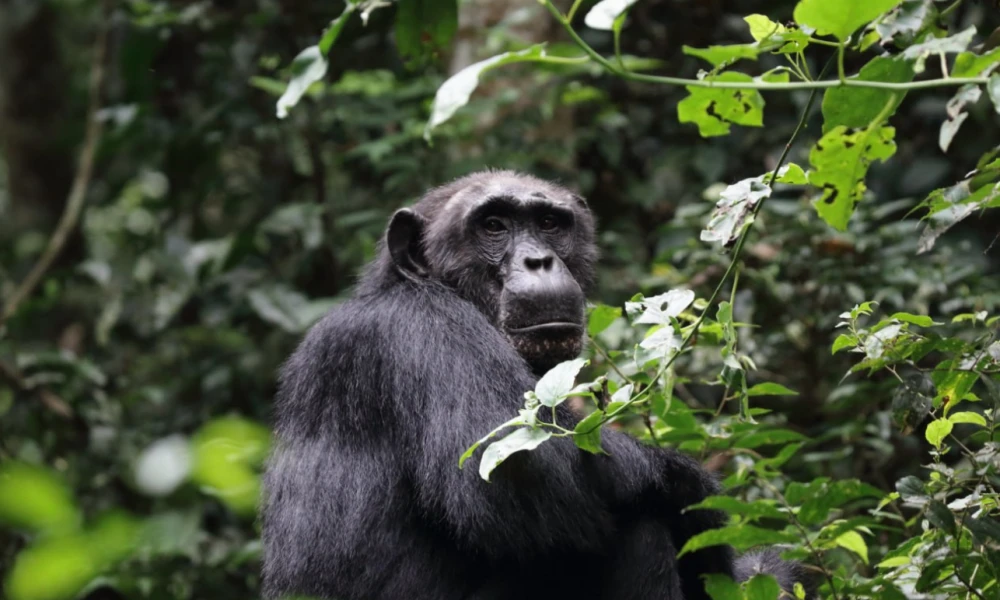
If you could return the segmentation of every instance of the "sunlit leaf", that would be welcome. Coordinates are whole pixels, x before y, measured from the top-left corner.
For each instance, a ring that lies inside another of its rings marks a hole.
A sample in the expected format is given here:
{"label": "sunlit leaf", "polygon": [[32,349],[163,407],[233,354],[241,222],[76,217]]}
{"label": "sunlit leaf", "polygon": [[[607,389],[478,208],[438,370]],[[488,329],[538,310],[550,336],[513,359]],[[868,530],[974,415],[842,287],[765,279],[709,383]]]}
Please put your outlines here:
{"label": "sunlit leaf", "polygon": [[738,550],[744,550],[756,546],[796,542],[797,534],[766,529],[747,524],[725,526],[727,527],[705,531],[694,536],[687,541],[677,557],[708,547],[719,545],[728,545]]}
{"label": "sunlit leaf", "polygon": [[747,395],[752,396],[774,395],[779,396],[795,396],[799,393],[781,384],[770,382],[765,382],[753,386],[747,391]]}
{"label": "sunlit leaf", "polygon": [[987,422],[983,416],[977,413],[971,412],[957,412],[949,415],[948,420],[955,424],[965,423],[966,424],[975,424],[983,427],[987,427]]}
{"label": "sunlit leaf", "polygon": [[638,0],[601,0],[591,8],[585,17],[584,22],[588,27],[601,30],[612,30],[616,20],[628,10]]}
{"label": "sunlit leaf", "polygon": [[536,384],[535,392],[542,405],[551,407],[559,404],[571,390],[579,371],[589,362],[585,359],[579,358],[559,363],[543,375]]}
{"label": "sunlit leaf", "polygon": [[943,323],[935,322],[930,316],[916,315],[904,312],[896,312],[889,318],[924,327],[930,327],[936,325],[940,325]]}
{"label": "sunlit leaf", "polygon": [[962,52],[956,58],[951,73],[952,77],[961,78],[987,76],[1000,66],[1000,48],[996,48],[982,55],[978,55],[972,52]]}
{"label": "sunlit leaf", "polygon": [[876,160],[884,160],[895,154],[896,146],[894,140],[895,128],[878,125],[874,129],[870,128],[851,133],[843,126],[839,126],[826,133],[810,152],[810,162],[813,167],[809,174],[809,183],[822,189],[822,196],[812,203],[820,216],[829,224],[840,231],[844,231],[856,205],[861,199],[866,188],[864,178],[871,163]]}
{"label": "sunlit leaf", "polygon": [[913,43],[916,37],[934,25],[939,13],[934,3],[926,0],[904,0],[901,4],[876,22],[875,30],[883,43],[894,43],[900,47],[906,47]]}
{"label": "sunlit leaf", "polygon": [[65,484],[54,472],[38,467],[19,462],[6,462],[0,465],[0,521],[14,527],[21,528],[34,532],[47,532],[67,530],[79,525],[81,518],[69,489]]}
{"label": "sunlit leaf", "polygon": [[727,66],[741,59],[756,60],[759,50],[755,44],[735,44],[731,45],[720,45],[710,46],[706,48],[696,48],[685,45],[681,47],[684,54],[701,58],[708,62],[714,67]]}
{"label": "sunlit leaf", "polygon": [[842,534],[836,538],[835,543],[839,546],[851,551],[860,557],[865,564],[869,563],[867,545],[861,535],[855,531],[849,531]]}
{"label": "sunlit leaf", "polygon": [[932,249],[937,239],[954,225],[986,206],[1000,200],[1000,184],[988,183],[971,192],[970,186],[971,180],[966,180],[947,188],[941,188],[932,192],[922,204],[928,208],[928,213],[925,218],[928,222],[921,234],[918,244],[918,253],[923,253]]}
{"label": "sunlit leaf", "polygon": [[797,23],[814,28],[821,35],[832,35],[843,41],[849,38],[852,33],[897,5],[902,0],[801,0],[794,9],[794,18]]}
{"label": "sunlit leaf", "polygon": [[[702,138],[729,134],[731,124],[759,127],[763,125],[763,116],[764,100],[759,91],[750,89],[727,89],[686,86],[690,95],[677,104],[678,118],[681,123],[696,123]],[[753,78],[745,74],[734,72],[724,72],[712,78],[713,81],[736,82],[752,82]]]}
{"label": "sunlit leaf", "polygon": [[505,437],[489,445],[484,452],[480,462],[479,473],[482,479],[489,481],[491,473],[504,461],[513,454],[520,451],[531,451],[550,438],[552,434],[548,430],[524,427],[516,430]]}
{"label": "sunlit leaf", "polygon": [[260,489],[258,469],[268,452],[270,445],[270,434],[267,428],[256,422],[236,416],[219,418],[205,424],[193,437],[194,464],[191,475],[204,493],[217,497],[235,512],[248,515],[255,513]]}
{"label": "sunlit leaf", "polygon": [[925,434],[927,441],[937,448],[940,449],[942,443],[945,437],[950,434],[953,428],[953,423],[946,419],[938,419],[928,424]]}
{"label": "sunlit leaf", "polygon": [[759,42],[767,39],[774,35],[779,35],[786,32],[787,28],[781,24],[773,21],[764,15],[758,14],[752,14],[744,17],[744,21],[747,23],[751,35],[755,41]]}
{"label": "sunlit leaf", "polygon": [[[906,91],[844,86],[831,88],[825,91],[822,102],[823,128],[824,133],[838,126],[850,128],[860,128],[867,127],[885,108],[888,102],[895,96],[894,103],[887,116],[892,116],[905,97]],[[913,80],[914,72],[910,63],[886,57],[876,57],[867,63],[857,75],[849,78],[853,80],[905,83]]]}
{"label": "sunlit leaf", "polygon": [[452,117],[457,110],[467,104],[472,93],[478,85],[480,76],[487,71],[508,64],[533,60],[545,56],[543,45],[536,45],[517,52],[507,52],[476,63],[468,66],[449,78],[436,92],[430,118],[424,130],[424,137],[429,140],[431,131]]}

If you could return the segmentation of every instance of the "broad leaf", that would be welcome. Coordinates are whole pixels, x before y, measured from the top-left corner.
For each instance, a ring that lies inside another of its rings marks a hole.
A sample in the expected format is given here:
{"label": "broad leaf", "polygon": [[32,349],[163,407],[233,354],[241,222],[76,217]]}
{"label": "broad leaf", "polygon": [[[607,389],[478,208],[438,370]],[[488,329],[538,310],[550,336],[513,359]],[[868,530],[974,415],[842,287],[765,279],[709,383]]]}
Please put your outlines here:
{"label": "broad leaf", "polygon": [[500,440],[489,445],[484,452],[480,462],[479,474],[482,479],[489,481],[491,473],[504,461],[516,452],[533,450],[550,438],[552,434],[548,430],[524,427],[516,430]]}
{"label": "broad leaf", "polygon": [[876,160],[884,160],[895,154],[894,127],[877,125],[874,129],[866,129],[851,133],[843,126],[836,127],[823,136],[810,152],[810,162],[813,167],[809,174],[809,183],[823,190],[821,197],[813,202],[818,214],[829,224],[840,231],[844,231],[857,203],[861,200],[865,189],[864,178],[871,163]]}
{"label": "broad leaf", "polygon": [[35,466],[19,462],[6,462],[0,466],[0,522],[10,526],[27,530],[33,533],[42,533],[70,529],[79,524],[80,516],[68,487],[54,472]]}
{"label": "broad leaf", "polygon": [[537,383],[535,389],[536,394],[541,404],[551,407],[560,404],[571,390],[579,371],[589,362],[585,359],[580,358],[561,362],[544,374]]}
{"label": "broad leaf", "polygon": [[945,437],[950,434],[953,428],[953,423],[946,419],[938,419],[930,423],[927,427],[925,434],[927,441],[937,448],[940,449],[942,443]]}
{"label": "broad leaf", "polygon": [[[763,125],[763,114],[764,100],[759,91],[750,89],[727,89],[686,86],[690,95],[681,101],[677,106],[678,118],[681,123],[692,123],[697,124],[701,137],[711,137],[729,134],[731,124],[759,127]],[[753,78],[745,74],[733,72],[724,72],[712,78],[713,81],[737,82],[752,82]]]}
{"label": "broad leaf", "polygon": [[458,465],[460,469],[464,467],[464,463],[472,456],[477,448],[487,441],[495,436],[504,429],[512,426],[525,425],[530,427],[534,426],[537,410],[537,405],[535,409],[528,409],[522,410],[520,415],[511,419],[497,427],[489,433],[475,442],[460,456]]}
{"label": "broad leaf", "polygon": [[599,425],[605,416],[604,412],[600,410],[596,410],[580,421],[574,429],[575,434],[573,439],[577,447],[592,453],[603,453],[604,451],[601,445],[601,429]]}
{"label": "broad leaf", "polygon": [[741,524],[705,531],[694,536],[687,541],[677,557],[708,547],[719,545],[728,545],[740,551],[759,545],[768,545],[793,542],[798,541],[799,534],[770,530],[747,524]]}
{"label": "broad leaf", "polygon": [[543,45],[536,45],[517,52],[508,52],[484,60],[466,67],[451,77],[437,90],[433,104],[431,117],[425,127],[424,134],[425,139],[430,139],[432,130],[451,118],[458,109],[467,104],[472,93],[477,86],[481,75],[488,70],[508,64],[535,60],[545,56]]}
{"label": "broad leaf", "polygon": [[975,424],[983,427],[987,427],[987,422],[983,416],[977,413],[971,412],[957,412],[949,415],[948,420],[955,424]]}
{"label": "broad leaf", "polygon": [[906,47],[913,43],[917,37],[934,25],[939,13],[934,3],[929,0],[904,0],[901,4],[875,23],[875,30],[884,44],[894,43],[899,47]]}
{"label": "broad leaf", "polygon": [[755,575],[743,584],[746,600],[774,600],[779,598],[781,594],[781,588],[773,575],[766,573],[760,573]]}
{"label": "broad leaf", "polygon": [[853,32],[870,22],[900,3],[901,0],[801,0],[794,9],[794,18],[797,23],[814,28],[821,35],[832,35],[843,41],[847,40]]}
{"label": "broad leaf", "polygon": [[849,531],[842,534],[836,538],[835,543],[839,546],[851,551],[859,556],[866,565],[869,562],[867,545],[861,535],[856,531]]}
{"label": "broad leaf", "polygon": [[982,95],[979,86],[968,84],[961,87],[949,101],[946,105],[946,111],[949,118],[942,123],[939,133],[939,146],[943,152],[947,152],[953,138],[968,115],[965,109],[966,105],[976,103]]}
{"label": "broad leaf", "polygon": [[907,432],[917,428],[931,411],[933,406],[933,399],[936,394],[935,386],[929,377],[922,373],[913,373],[905,376],[902,382],[894,391],[891,407],[891,417],[895,426]]}
{"label": "broad leaf", "polygon": [[760,42],[773,36],[782,34],[786,32],[787,28],[781,24],[773,21],[764,15],[758,14],[751,14],[743,18],[747,24],[751,35],[755,41]]}
{"label": "broad leaf", "polygon": [[[823,131],[828,132],[839,125],[849,128],[866,128],[883,110],[895,93],[894,104],[887,116],[891,116],[902,102],[906,95],[905,91],[845,86],[830,88],[824,94],[822,103]],[[877,57],[868,62],[852,80],[904,83],[912,81],[914,73],[911,63],[884,57]]]}
{"label": "broad leaf", "polygon": [[634,324],[646,324],[669,325],[672,318],[676,318],[691,305],[695,298],[694,292],[686,289],[677,289],[658,295],[643,299],[639,302],[626,302],[626,309],[630,314],[634,314],[641,310],[641,314],[634,320]]}
{"label": "broad leaf", "polygon": [[916,315],[904,312],[896,312],[889,318],[924,327],[930,327],[936,325],[940,325],[943,323],[935,322],[930,316]]}
{"label": "broad leaf", "polygon": [[600,304],[593,308],[589,316],[588,323],[588,334],[592,337],[596,336],[609,327],[614,320],[620,317],[622,312],[621,308]]}
{"label": "broad leaf", "polygon": [[705,591],[712,600],[744,600],[743,592],[739,584],[734,581],[730,576],[716,573],[705,574]]}
{"label": "broad leaf", "polygon": [[762,396],[766,395],[789,396],[795,396],[799,393],[780,384],[771,382],[766,382],[752,386],[747,392],[747,396]]}
{"label": "broad leaf", "polygon": [[968,179],[948,188],[940,188],[931,193],[922,205],[928,207],[929,211],[925,218],[929,221],[921,233],[918,245],[918,253],[923,253],[932,249],[937,239],[954,225],[985,207],[994,206],[1000,201],[1000,184],[988,183],[971,192],[970,185],[972,181]]}
{"label": "broad leaf", "polygon": [[952,69],[951,76],[958,78],[987,76],[1000,66],[1000,48],[996,48],[983,55],[978,55],[972,52],[962,52],[956,58]]}

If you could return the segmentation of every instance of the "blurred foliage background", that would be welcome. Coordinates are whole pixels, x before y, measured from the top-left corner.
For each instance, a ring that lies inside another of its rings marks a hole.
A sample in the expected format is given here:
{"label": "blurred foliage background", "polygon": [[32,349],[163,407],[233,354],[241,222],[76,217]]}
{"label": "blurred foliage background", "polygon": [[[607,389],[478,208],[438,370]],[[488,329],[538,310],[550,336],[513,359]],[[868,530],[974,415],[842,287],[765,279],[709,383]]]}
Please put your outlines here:
{"label": "blurred foliage background", "polygon": [[[276,370],[309,325],[348,292],[393,210],[451,178],[485,167],[516,168],[563,182],[586,196],[599,221],[602,258],[596,301],[617,306],[639,291],[651,294],[685,284],[707,297],[729,259],[698,239],[720,186],[772,168],[798,119],[808,93],[768,93],[765,128],[735,128],[730,136],[705,139],[675,116],[684,89],[636,84],[590,72],[515,67],[491,74],[467,105],[427,143],[422,137],[434,92],[449,74],[479,59],[565,35],[535,0],[464,0],[453,42],[400,48],[392,6],[348,22],[330,57],[329,73],[283,121],[274,114],[291,62],[344,7],[338,2],[122,0],[0,0],[0,301],[7,303],[26,278],[62,219],[86,144],[93,63],[100,66],[99,136],[79,218],[68,231],[64,247],[33,290],[0,325],[0,459],[47,468],[1,479],[0,573],[7,575],[17,553],[37,563],[33,584],[8,580],[8,594],[31,587],[25,598],[85,597],[90,598],[246,598],[257,596],[259,547],[254,508]],[[944,315],[997,309],[1000,304],[1000,215],[986,210],[954,226],[929,253],[917,255],[917,215],[907,213],[932,190],[959,181],[1000,137],[1000,123],[987,100],[974,106],[946,156],[937,145],[937,133],[951,89],[911,94],[893,119],[900,151],[888,163],[874,165],[867,181],[876,201],[863,203],[847,232],[839,234],[820,221],[804,196],[785,192],[768,202],[752,239],[735,304],[735,320],[752,323],[739,342],[765,379],[797,390],[799,395],[760,403],[786,414],[788,426],[814,441],[784,468],[791,479],[855,477],[884,489],[918,469],[927,445],[921,436],[903,436],[890,425],[888,378],[843,378],[852,362],[829,353],[838,314],[861,300],[879,300],[883,310]],[[680,47],[748,41],[743,15],[762,12],[778,22],[790,17],[794,1],[644,0],[633,8],[623,51],[663,61],[656,72],[693,78],[702,66]],[[950,18],[986,33],[1000,27],[1000,12],[991,1],[963,1]],[[698,385],[694,360],[685,392],[694,404],[715,397],[719,389]],[[610,54],[609,33],[582,29],[587,42]],[[59,530],[74,532],[29,546],[37,536]],[[137,527],[146,532],[137,548],[126,542]],[[790,158],[806,163],[804,142]]]}

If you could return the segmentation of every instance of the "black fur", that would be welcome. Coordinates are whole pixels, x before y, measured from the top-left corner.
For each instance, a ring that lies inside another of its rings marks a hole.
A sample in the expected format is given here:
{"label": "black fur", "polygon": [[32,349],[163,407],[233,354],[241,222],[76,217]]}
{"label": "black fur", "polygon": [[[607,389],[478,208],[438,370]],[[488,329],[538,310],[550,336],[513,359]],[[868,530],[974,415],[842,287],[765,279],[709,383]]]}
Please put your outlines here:
{"label": "black fur", "polygon": [[[605,430],[603,444],[609,455],[594,455],[578,450],[570,439],[549,440],[534,451],[515,454],[495,471],[490,484],[478,478],[476,457],[459,471],[457,458],[478,438],[516,414],[540,369],[524,360],[500,326],[502,274],[487,265],[469,268],[478,259],[464,232],[464,209],[472,199],[497,194],[548,199],[572,207],[577,225],[558,254],[585,291],[593,282],[593,221],[583,201],[551,183],[508,172],[477,173],[430,192],[413,210],[397,214],[403,227],[391,235],[422,231],[420,247],[383,246],[350,300],[337,307],[311,330],[283,369],[276,406],[276,444],[265,478],[266,496],[263,509],[264,593],[268,599],[294,594],[341,600],[477,600],[595,598],[680,600],[706,597],[700,575],[713,572],[734,574],[734,557],[729,547],[712,547],[677,561],[675,553],[691,535],[725,524],[725,515],[710,510],[679,514],[683,508],[719,491],[719,485],[694,460],[674,451],[650,448],[621,433]],[[577,418],[561,407],[559,419],[570,426]]]}

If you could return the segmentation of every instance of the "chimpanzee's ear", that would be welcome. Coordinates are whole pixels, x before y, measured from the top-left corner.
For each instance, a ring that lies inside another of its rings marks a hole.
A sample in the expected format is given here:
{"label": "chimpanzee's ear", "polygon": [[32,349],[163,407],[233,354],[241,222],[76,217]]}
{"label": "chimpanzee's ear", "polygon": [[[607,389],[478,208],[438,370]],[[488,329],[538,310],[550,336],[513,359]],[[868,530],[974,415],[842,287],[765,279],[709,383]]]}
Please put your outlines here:
{"label": "chimpanzee's ear", "polygon": [[589,210],[589,206],[586,200],[582,195],[575,193],[571,193],[571,196],[574,202],[581,208],[585,210]]}
{"label": "chimpanzee's ear", "polygon": [[409,208],[403,208],[394,213],[390,221],[386,236],[386,243],[393,262],[403,275],[414,277],[426,277],[428,273],[428,265],[423,251],[422,240],[425,230],[426,219]]}

